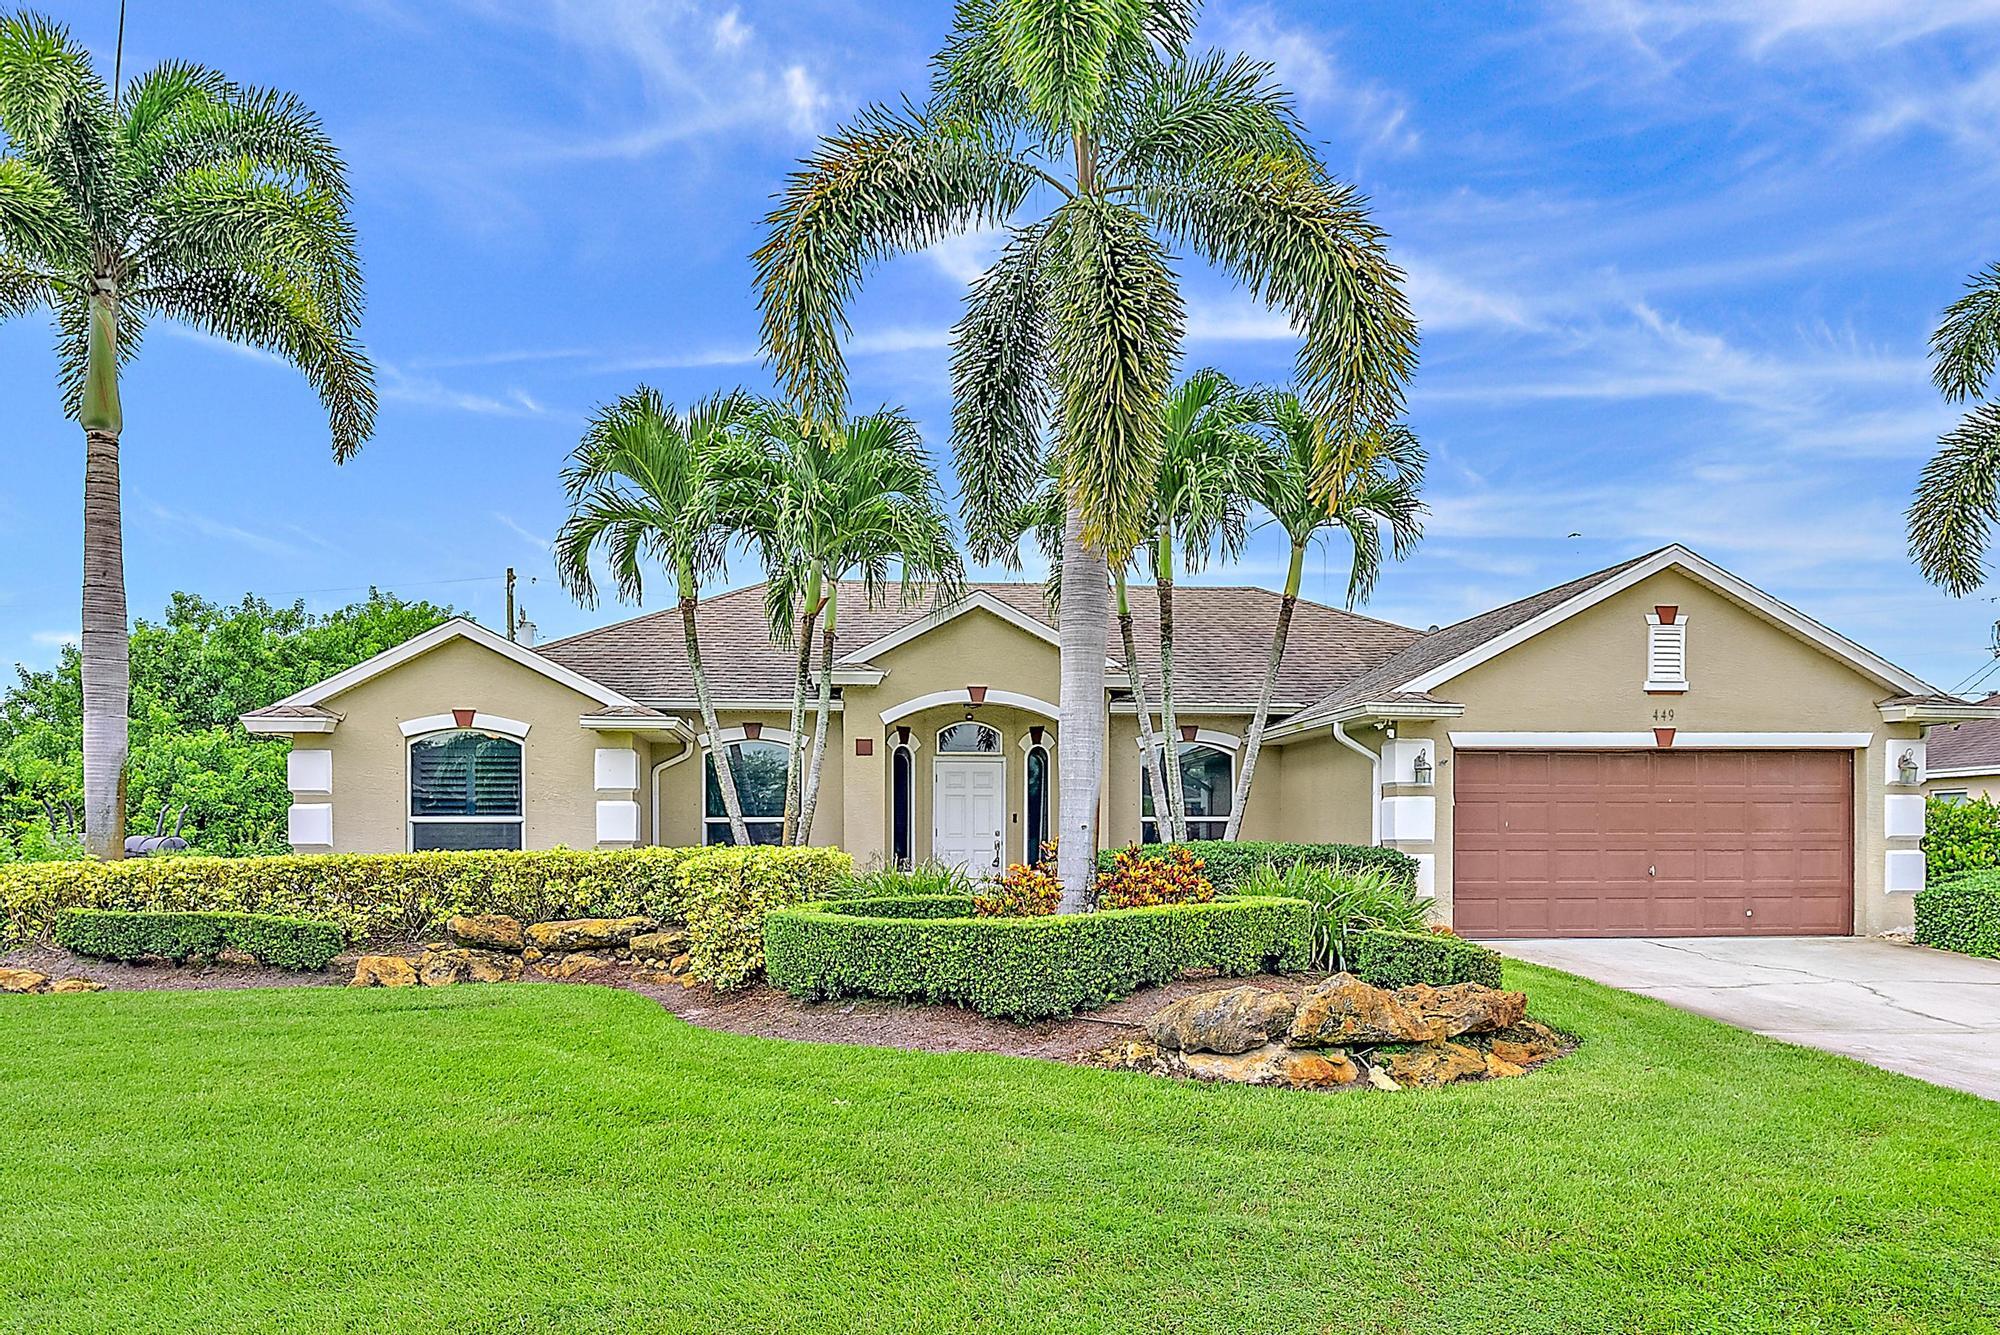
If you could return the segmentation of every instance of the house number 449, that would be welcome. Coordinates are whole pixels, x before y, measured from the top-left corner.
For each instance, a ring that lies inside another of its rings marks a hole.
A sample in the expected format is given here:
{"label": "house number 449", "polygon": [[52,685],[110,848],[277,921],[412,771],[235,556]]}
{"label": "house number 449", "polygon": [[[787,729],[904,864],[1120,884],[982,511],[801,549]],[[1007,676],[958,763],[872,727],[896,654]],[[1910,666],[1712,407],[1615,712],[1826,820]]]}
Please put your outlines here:
{"label": "house number 449", "polygon": [[1665,708],[1656,708],[1653,712],[1652,718],[1655,723],[1671,723],[1675,717],[1675,712],[1673,708],[1667,707]]}

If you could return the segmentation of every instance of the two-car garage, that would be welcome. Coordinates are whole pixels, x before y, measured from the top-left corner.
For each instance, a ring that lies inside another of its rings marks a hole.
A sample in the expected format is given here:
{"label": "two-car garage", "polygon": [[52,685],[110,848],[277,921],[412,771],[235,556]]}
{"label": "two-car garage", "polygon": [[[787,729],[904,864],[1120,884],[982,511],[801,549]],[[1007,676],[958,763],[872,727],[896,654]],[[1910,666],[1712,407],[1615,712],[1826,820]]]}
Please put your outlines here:
{"label": "two-car garage", "polygon": [[1465,935],[1490,937],[1847,934],[1854,929],[1854,752],[1844,749],[1459,750],[1453,784],[1453,926]]}

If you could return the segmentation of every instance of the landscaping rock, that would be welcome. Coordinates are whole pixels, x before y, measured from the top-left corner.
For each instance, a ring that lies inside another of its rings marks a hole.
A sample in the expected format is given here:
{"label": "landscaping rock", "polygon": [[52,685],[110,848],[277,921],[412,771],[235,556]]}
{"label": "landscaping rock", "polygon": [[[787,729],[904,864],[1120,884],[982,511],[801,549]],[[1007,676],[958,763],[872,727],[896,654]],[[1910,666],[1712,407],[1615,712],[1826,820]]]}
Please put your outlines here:
{"label": "landscaping rock", "polygon": [[691,963],[691,956],[684,952],[673,957],[667,964],[667,971],[675,976],[684,975],[689,971]]}
{"label": "landscaping rock", "polygon": [[418,963],[417,974],[425,986],[444,986],[463,982],[488,983],[519,980],[523,967],[520,959],[510,954],[461,947],[426,953]]}
{"label": "landscaping rock", "polygon": [[1447,1041],[1439,1041],[1412,1048],[1379,1052],[1375,1056],[1375,1063],[1401,1086],[1435,1086],[1486,1073],[1486,1056],[1475,1049]]}
{"label": "landscaping rock", "polygon": [[1395,1092],[1403,1088],[1379,1066],[1371,1066],[1367,1073],[1367,1083],[1373,1088],[1386,1092]]}
{"label": "landscaping rock", "polygon": [[1246,985],[1203,993],[1172,1002],[1146,1021],[1148,1037],[1162,1049],[1194,1053],[1237,1054],[1260,1048],[1289,1027],[1297,1003],[1293,997],[1283,992]]}
{"label": "landscaping rock", "polygon": [[1532,1067],[1562,1054],[1566,1047],[1565,1038],[1545,1024],[1531,1018],[1524,1018],[1507,1028],[1493,1033],[1490,1045],[1491,1054],[1501,1060],[1523,1068]]}
{"label": "landscaping rock", "polygon": [[349,986],[356,987],[405,987],[417,985],[419,981],[416,966],[405,957],[389,955],[366,955],[357,959],[354,977]]}
{"label": "landscaping rock", "polygon": [[1418,984],[1395,991],[1396,999],[1421,1017],[1440,1026],[1439,1038],[1452,1038],[1471,1033],[1485,1033],[1506,1028],[1519,1022],[1525,1015],[1527,1001],[1525,993],[1505,991],[1474,983],[1462,983],[1439,987]]}
{"label": "landscaping rock", "polygon": [[1361,1077],[1359,1069],[1344,1051],[1333,1050],[1323,1053],[1294,1051],[1280,1043],[1270,1043],[1255,1050],[1238,1054],[1183,1052],[1175,1062],[1179,1072],[1196,1079],[1258,1085],[1274,1085],[1302,1089],[1328,1088],[1351,1084]]}
{"label": "landscaping rock", "polygon": [[630,952],[635,958],[665,962],[683,953],[688,940],[688,934],[684,928],[668,928],[660,931],[639,934],[630,938],[629,946]]}
{"label": "landscaping rock", "polygon": [[525,930],[526,943],[549,953],[627,946],[634,936],[650,932],[657,925],[652,919],[640,916],[614,919],[599,918],[554,921],[535,924]]}
{"label": "landscaping rock", "polygon": [[108,989],[108,985],[102,982],[81,978],[65,978],[51,984],[46,990],[53,994],[83,994],[100,992]]}
{"label": "landscaping rock", "polygon": [[1509,1078],[1526,1074],[1526,1069],[1522,1066],[1506,1060],[1490,1052],[1485,1057],[1486,1076],[1493,1078]]}
{"label": "landscaping rock", "polygon": [[1113,1070],[1127,1070],[1156,1075],[1165,1075],[1173,1073],[1173,1062],[1155,1043],[1135,1040],[1120,1043],[1086,1054],[1084,1060],[1090,1064]]}
{"label": "landscaping rock", "polygon": [[1393,993],[1368,984],[1344,972],[1309,990],[1300,1000],[1286,1040],[1294,1046],[1308,1047],[1398,1042],[1426,1042],[1443,1038],[1443,1025],[1412,1010]]}
{"label": "landscaping rock", "polygon": [[536,969],[542,976],[555,979],[569,979],[588,971],[608,967],[610,961],[592,954],[580,953],[566,956],[558,961],[541,963]]}
{"label": "landscaping rock", "polygon": [[447,923],[448,933],[459,946],[519,953],[523,949],[525,940],[523,924],[514,917],[498,914],[478,914],[474,915],[454,915]]}
{"label": "landscaping rock", "polygon": [[50,981],[47,975],[30,970],[10,968],[0,968],[0,992],[16,994],[26,994],[41,991]]}

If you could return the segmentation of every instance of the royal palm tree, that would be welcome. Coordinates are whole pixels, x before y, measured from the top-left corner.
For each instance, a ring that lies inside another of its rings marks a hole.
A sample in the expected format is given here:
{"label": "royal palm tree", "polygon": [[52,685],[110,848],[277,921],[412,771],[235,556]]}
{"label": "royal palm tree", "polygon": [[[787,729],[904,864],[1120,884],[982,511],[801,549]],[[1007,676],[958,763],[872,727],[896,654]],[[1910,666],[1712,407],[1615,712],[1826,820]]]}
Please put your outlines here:
{"label": "royal palm tree", "polygon": [[740,391],[710,395],[682,414],[654,389],[645,385],[596,412],[562,475],[572,511],[558,532],[552,551],[557,572],[569,592],[587,607],[598,599],[591,561],[601,548],[619,597],[635,604],[643,599],[644,567],[649,559],[671,573],[683,626],[685,651],[732,839],[738,847],[749,844],[728,747],[724,744],[701,656],[696,614],[704,580],[723,568],[731,541],[737,537],[746,491],[760,476],[760,457],[745,436],[759,406],[753,397]]}
{"label": "royal palm tree", "polygon": [[1236,840],[1241,828],[1300,589],[1305,558],[1311,545],[1339,530],[1351,548],[1346,603],[1350,610],[1370,597],[1385,561],[1381,530],[1388,528],[1390,553],[1402,560],[1421,539],[1426,508],[1420,496],[1428,456],[1409,427],[1397,422],[1355,436],[1341,449],[1331,511],[1314,489],[1315,470],[1326,449],[1324,424],[1309,412],[1296,393],[1282,392],[1266,396],[1264,412],[1273,446],[1265,455],[1265,467],[1251,477],[1253,495],[1289,537],[1290,555],[1265,675],[1246,741],[1224,838]]}
{"label": "royal palm tree", "polygon": [[349,458],[371,434],[376,403],[370,366],[354,337],[363,295],[342,160],[315,116],[292,95],[241,86],[198,64],[166,62],[119,89],[108,89],[63,25],[22,11],[0,19],[0,321],[44,310],[54,313],[65,411],[84,429],[84,564],[81,624],[85,833],[90,853],[107,858],[122,856],[128,727],[129,645],[122,547],[119,368],[136,353],[148,322],[164,318],[276,355],[302,370],[327,409],[335,460]]}
{"label": "royal palm tree", "polygon": [[1158,602],[1162,734],[1172,763],[1165,764],[1165,790],[1153,789],[1164,842],[1185,842],[1188,832],[1183,775],[1178,756],[1179,725],[1174,698],[1174,596],[1178,554],[1189,573],[1196,573],[1217,553],[1228,559],[1240,554],[1246,539],[1251,480],[1262,471],[1265,446],[1252,427],[1259,413],[1258,399],[1213,369],[1200,369],[1189,376],[1169,395],[1163,415],[1159,475],[1151,496],[1149,553]]}
{"label": "royal palm tree", "polygon": [[1059,634],[1062,655],[1059,862],[1067,910],[1086,906],[1104,761],[1103,688],[1111,557],[1139,544],[1161,443],[1160,420],[1182,336],[1183,308],[1167,245],[1179,244],[1230,272],[1302,331],[1296,374],[1303,397],[1334,424],[1333,440],[1396,414],[1415,356],[1415,329],[1379,231],[1356,192],[1333,179],[1306,138],[1269,64],[1188,50],[1199,0],[961,0],[923,106],[872,107],[828,138],[787,184],[756,257],[766,346],[788,393],[812,415],[837,415],[847,393],[841,345],[847,302],[875,262],[973,228],[1015,224],[998,261],[973,287],[955,335],[953,445],[973,554],[1002,559],[1012,550],[1004,530],[1040,481],[1045,431],[1053,439],[1067,496]]}
{"label": "royal palm tree", "polygon": [[[822,772],[830,709],[840,583],[858,579],[871,606],[893,577],[906,604],[920,588],[939,606],[962,595],[963,571],[940,490],[915,423],[904,412],[889,409],[841,422],[805,419],[787,410],[767,409],[759,418],[768,475],[758,487],[757,526],[768,569],[767,610],[773,629],[798,634],[798,668],[794,688],[791,759],[788,766],[786,839],[803,845],[810,840]],[[816,628],[821,648],[813,740],[808,753],[801,737],[810,648]]]}
{"label": "royal palm tree", "polygon": [[1988,576],[1985,561],[1994,519],[2000,516],[2000,404],[1987,398],[1996,363],[2000,363],[2000,263],[1969,278],[1966,292],[1947,309],[1931,340],[1934,383],[1951,403],[1980,399],[1939,442],[1939,447],[1923,471],[1906,517],[1911,555],[1927,579],[1960,597],[1980,587]]}

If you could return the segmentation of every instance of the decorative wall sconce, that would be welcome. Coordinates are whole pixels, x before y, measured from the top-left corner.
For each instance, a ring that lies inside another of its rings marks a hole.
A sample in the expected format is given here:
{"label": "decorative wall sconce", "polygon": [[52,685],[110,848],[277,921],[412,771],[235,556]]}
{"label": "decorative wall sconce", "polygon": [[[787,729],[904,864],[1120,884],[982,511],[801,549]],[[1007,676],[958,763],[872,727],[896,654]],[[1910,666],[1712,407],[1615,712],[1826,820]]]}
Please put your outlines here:
{"label": "decorative wall sconce", "polygon": [[1901,784],[1913,785],[1919,782],[1919,769],[1913,749],[1904,751],[1898,761],[1898,774]]}
{"label": "decorative wall sconce", "polygon": [[1433,768],[1426,751],[1418,751],[1413,764],[1413,779],[1415,784],[1425,786],[1431,785],[1433,781]]}

